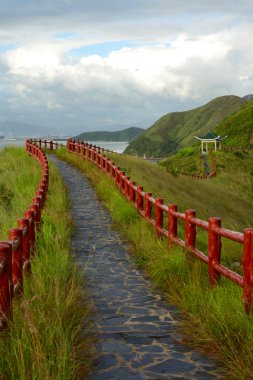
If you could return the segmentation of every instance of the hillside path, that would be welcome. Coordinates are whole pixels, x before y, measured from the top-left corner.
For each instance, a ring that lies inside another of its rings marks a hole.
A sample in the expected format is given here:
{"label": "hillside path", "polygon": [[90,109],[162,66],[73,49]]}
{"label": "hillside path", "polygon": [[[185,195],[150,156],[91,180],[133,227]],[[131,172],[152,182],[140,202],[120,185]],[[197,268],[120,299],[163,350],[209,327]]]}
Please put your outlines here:
{"label": "hillside path", "polygon": [[204,162],[204,169],[205,175],[209,175],[210,174],[210,170],[209,163],[207,158],[207,154],[205,151],[202,155]]}
{"label": "hillside path", "polygon": [[199,379],[208,380],[220,378],[216,371],[216,364],[181,343],[181,338],[177,331],[180,316],[176,308],[167,304],[161,295],[152,289],[149,283],[135,267],[132,257],[128,254],[129,244],[123,240],[113,224],[109,213],[98,199],[94,190],[89,182],[79,171],[68,164],[59,160],[53,156],[49,157],[57,166],[69,193],[72,204],[72,217],[76,227],[76,232],[72,240],[73,251],[79,265],[85,268],[85,273],[88,285],[88,290],[95,304],[94,329],[98,339],[97,346],[97,356],[94,370],[89,379],[93,380],[112,379],[124,380],[159,379]]}

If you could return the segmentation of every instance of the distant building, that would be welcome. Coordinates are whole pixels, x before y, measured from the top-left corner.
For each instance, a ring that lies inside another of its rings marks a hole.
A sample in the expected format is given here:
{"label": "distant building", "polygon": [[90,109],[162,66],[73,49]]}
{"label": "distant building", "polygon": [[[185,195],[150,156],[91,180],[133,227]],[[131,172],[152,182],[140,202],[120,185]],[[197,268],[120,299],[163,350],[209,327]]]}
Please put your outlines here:
{"label": "distant building", "polygon": [[217,149],[221,150],[221,141],[227,138],[227,136],[221,137],[219,134],[218,136],[213,133],[213,131],[211,131],[206,134],[206,135],[201,137],[195,136],[195,138],[201,141],[201,147],[202,153],[207,152],[208,152],[208,144],[214,144],[215,150],[216,151]]}

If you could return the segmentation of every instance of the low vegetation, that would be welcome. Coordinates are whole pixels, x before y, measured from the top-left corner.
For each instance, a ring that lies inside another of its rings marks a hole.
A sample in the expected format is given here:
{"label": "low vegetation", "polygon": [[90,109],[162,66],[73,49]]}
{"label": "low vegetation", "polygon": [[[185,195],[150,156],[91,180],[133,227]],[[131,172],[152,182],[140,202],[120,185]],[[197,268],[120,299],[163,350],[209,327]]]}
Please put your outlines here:
{"label": "low vegetation", "polygon": [[[24,292],[21,296],[14,299],[13,312],[13,319],[8,328],[0,333],[0,379],[22,380],[44,379],[75,379],[79,376],[84,378],[87,374],[92,353],[92,343],[89,337],[89,325],[84,322],[90,312],[84,292],[83,276],[79,271],[69,251],[69,239],[73,228],[69,214],[69,203],[65,189],[59,176],[54,166],[50,164],[50,185],[46,205],[42,216],[43,220],[40,232],[37,237],[36,254],[32,261],[32,274],[24,280]],[[6,148],[0,155],[0,184],[4,190],[1,194],[0,208],[1,218],[0,240],[8,240],[8,228],[16,226],[17,219],[23,216],[24,212],[31,202],[41,177],[41,169],[38,163],[21,148]]]}
{"label": "low vegetation", "polygon": [[[180,150],[177,154],[166,159],[160,161],[159,164],[167,169],[165,170],[171,173],[171,174],[176,176],[180,174],[181,173],[194,174],[198,174],[200,170],[199,165],[197,158],[196,151],[195,147],[188,147]],[[203,174],[201,170],[201,175]]]}
{"label": "low vegetation", "polygon": [[[69,162],[84,172],[94,185],[100,198],[110,210],[116,226],[132,243],[137,265],[145,270],[151,277],[155,286],[163,290],[167,296],[169,302],[178,306],[182,312],[182,330],[186,341],[192,346],[214,357],[224,365],[224,378],[235,379],[253,379],[253,354],[252,350],[253,338],[253,318],[246,315],[243,308],[241,289],[223,278],[220,285],[211,290],[208,283],[207,267],[176,247],[168,247],[166,240],[155,240],[153,228],[137,214],[136,210],[120,194],[111,178],[101,174],[95,165],[72,154],[67,153],[65,149],[60,149],[58,153],[59,157]],[[251,208],[251,200],[249,195],[252,190],[252,180],[247,180],[248,166],[248,156],[242,157],[243,167],[235,155],[229,153],[220,160],[219,175],[217,180],[198,182],[185,178],[175,177],[167,173],[164,169],[136,159],[122,155],[110,155],[116,164],[125,170],[137,184],[144,185],[144,190],[153,192],[154,196],[162,196],[167,202],[174,202],[180,204],[180,209],[195,208],[202,217],[206,217],[216,215],[225,217],[226,224],[242,229],[252,224],[252,217],[248,212]],[[225,253],[226,265],[233,262],[229,248]],[[227,180],[231,180],[231,187],[225,185]],[[241,181],[240,186],[234,187],[237,182]],[[242,168],[247,169],[247,173],[243,173]],[[229,168],[228,174],[224,168]]]}

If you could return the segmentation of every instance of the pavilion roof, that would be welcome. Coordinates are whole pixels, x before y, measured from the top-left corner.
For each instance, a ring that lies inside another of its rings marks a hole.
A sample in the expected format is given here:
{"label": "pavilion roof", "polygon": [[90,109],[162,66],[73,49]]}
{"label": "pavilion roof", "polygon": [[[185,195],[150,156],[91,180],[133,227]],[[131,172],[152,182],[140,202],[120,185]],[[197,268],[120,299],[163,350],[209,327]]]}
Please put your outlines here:
{"label": "pavilion roof", "polygon": [[217,135],[211,130],[212,131],[210,131],[205,135],[200,137],[196,136],[194,137],[200,140],[211,140],[209,141],[213,140],[217,140],[220,141],[225,139],[228,136],[221,137],[223,136]]}

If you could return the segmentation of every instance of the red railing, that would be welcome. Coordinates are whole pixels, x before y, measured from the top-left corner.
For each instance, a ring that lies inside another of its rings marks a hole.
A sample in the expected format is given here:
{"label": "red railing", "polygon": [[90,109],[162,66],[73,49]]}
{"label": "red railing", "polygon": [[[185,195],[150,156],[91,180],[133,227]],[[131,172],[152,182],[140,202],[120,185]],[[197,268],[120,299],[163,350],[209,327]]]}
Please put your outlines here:
{"label": "red railing", "polygon": [[43,151],[31,140],[26,140],[26,149],[28,153],[36,158],[40,163],[42,167],[42,178],[39,184],[38,189],[32,203],[22,218],[18,219],[17,223],[18,227],[9,229],[9,240],[5,241],[0,241],[0,329],[5,327],[12,314],[12,299],[14,294],[22,292],[23,286],[23,276],[31,271],[31,259],[34,254],[36,231],[39,231],[42,210],[45,204],[48,187],[49,175],[48,164],[47,159]]}
{"label": "red railing", "polygon": [[[253,228],[246,228],[243,233],[232,231],[221,227],[221,218],[213,217],[206,221],[196,218],[196,210],[188,210],[184,213],[178,212],[176,204],[164,205],[162,198],[154,198],[151,193],[143,191],[143,187],[137,185],[113,162],[102,153],[100,148],[92,146],[83,142],[77,142],[68,139],[67,146],[68,151],[74,153],[95,163],[99,169],[106,173],[113,178],[117,186],[123,194],[146,220],[153,226],[157,237],[163,236],[167,238],[170,244],[173,243],[178,245],[192,254],[208,266],[209,281],[211,286],[217,285],[222,275],[233,282],[243,288],[243,298],[246,312],[248,313],[252,310],[253,300]],[[242,245],[242,264],[243,276],[226,267],[221,264],[221,239],[224,238]],[[208,244],[207,254],[199,250],[197,246],[197,228],[207,232],[208,236],[207,240]],[[178,232],[178,221],[184,222],[184,238],[180,238]],[[167,221],[165,226],[165,217]]]}
{"label": "red railing", "polygon": [[49,141],[50,140],[34,139],[30,139],[29,141],[37,146],[41,149],[42,148],[53,150],[54,149],[58,149],[59,144],[58,143],[51,140]]}

